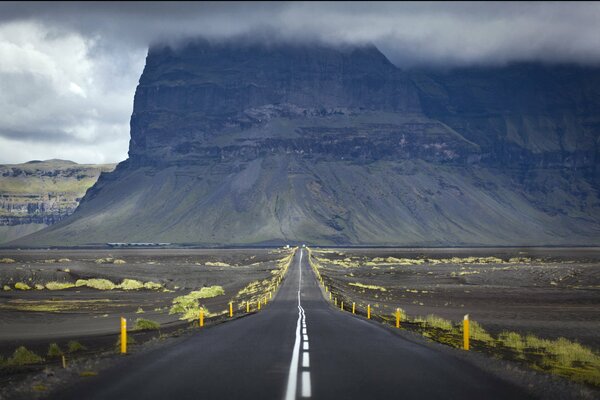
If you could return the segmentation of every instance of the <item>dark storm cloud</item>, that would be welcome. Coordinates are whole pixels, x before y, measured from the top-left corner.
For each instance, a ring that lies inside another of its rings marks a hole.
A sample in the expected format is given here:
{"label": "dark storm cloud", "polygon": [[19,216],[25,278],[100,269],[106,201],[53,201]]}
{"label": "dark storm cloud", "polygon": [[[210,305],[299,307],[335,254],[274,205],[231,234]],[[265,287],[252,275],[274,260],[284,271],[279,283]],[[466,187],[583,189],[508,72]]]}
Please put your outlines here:
{"label": "dark storm cloud", "polygon": [[104,38],[120,45],[143,46],[159,41],[175,41],[180,38],[199,36],[218,38],[268,31],[268,37],[286,40],[320,40],[332,42],[373,42],[383,48],[392,61],[401,64],[430,64],[501,63],[520,60],[595,62],[600,61],[600,47],[598,43],[600,19],[600,3],[473,3],[469,2],[451,3],[310,3],[179,3],[175,2],[159,3],[46,3],[39,3],[14,3],[2,6],[0,21],[33,20],[55,27],[57,35],[63,30],[78,32],[89,37]]}
{"label": "dark storm cloud", "polygon": [[425,66],[455,66],[479,64],[503,64],[516,61],[572,62],[597,65],[600,61],[600,3],[334,3],[174,3],[134,3],[112,2],[100,3],[15,2],[0,4],[0,124],[0,162],[15,162],[35,158],[64,158],[87,162],[117,161],[126,157],[128,137],[128,120],[132,110],[132,100],[148,46],[159,42],[176,43],[180,40],[200,36],[210,39],[241,37],[257,40],[320,41],[331,43],[374,43],[395,63],[402,67]]}

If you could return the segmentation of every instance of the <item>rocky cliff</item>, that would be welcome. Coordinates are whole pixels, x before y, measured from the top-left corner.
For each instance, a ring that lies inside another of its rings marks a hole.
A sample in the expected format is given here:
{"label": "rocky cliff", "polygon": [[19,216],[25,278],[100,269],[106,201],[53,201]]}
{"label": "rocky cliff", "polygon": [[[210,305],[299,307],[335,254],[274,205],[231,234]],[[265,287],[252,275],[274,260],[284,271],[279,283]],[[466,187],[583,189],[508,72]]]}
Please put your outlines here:
{"label": "rocky cliff", "polygon": [[63,219],[74,212],[84,194],[96,181],[101,172],[110,172],[115,165],[83,165],[63,160],[48,160],[46,161],[32,161],[24,164],[6,165],[0,165],[0,243],[15,239],[53,224]]}
{"label": "rocky cliff", "polygon": [[209,245],[302,242],[327,244],[438,245],[498,245],[591,244],[600,239],[600,199],[598,191],[598,116],[600,93],[600,69],[531,65],[449,71],[401,71],[373,46],[336,48],[314,45],[264,45],[228,42],[215,44],[200,41],[175,48],[152,47],[135,96],[129,158],[109,174],[103,174],[71,217],[18,243],[76,244],[118,241],[160,241]]}

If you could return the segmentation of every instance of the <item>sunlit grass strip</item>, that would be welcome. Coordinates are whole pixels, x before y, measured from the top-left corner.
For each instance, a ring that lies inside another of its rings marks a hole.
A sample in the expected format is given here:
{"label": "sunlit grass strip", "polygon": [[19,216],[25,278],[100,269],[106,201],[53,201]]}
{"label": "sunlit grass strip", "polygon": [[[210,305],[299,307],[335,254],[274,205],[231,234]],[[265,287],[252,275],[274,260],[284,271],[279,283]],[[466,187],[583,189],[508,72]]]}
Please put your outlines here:
{"label": "sunlit grass strip", "polygon": [[378,290],[384,292],[386,291],[386,288],[380,286],[365,284],[357,282],[353,283],[350,283],[347,285],[354,286],[366,289],[374,290]]}

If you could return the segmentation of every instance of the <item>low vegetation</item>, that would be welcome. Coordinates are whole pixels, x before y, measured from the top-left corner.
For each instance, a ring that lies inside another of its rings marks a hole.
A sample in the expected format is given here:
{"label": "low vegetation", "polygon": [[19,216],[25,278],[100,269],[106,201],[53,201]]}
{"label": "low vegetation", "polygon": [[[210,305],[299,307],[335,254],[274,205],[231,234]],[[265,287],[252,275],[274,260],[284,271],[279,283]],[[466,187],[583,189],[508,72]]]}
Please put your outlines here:
{"label": "low vegetation", "polygon": [[40,363],[44,361],[43,358],[23,346],[19,346],[15,351],[12,357],[6,360],[5,363],[6,366],[20,366]]}
{"label": "low vegetation", "polygon": [[79,342],[77,341],[69,341],[67,346],[69,354],[70,353],[74,353],[87,350],[87,348]]}
{"label": "low vegetation", "polygon": [[387,290],[383,287],[374,285],[365,284],[357,282],[353,283],[349,283],[350,286],[360,287],[361,288],[373,290],[378,290],[384,292]]}
{"label": "low vegetation", "polygon": [[148,319],[138,318],[135,322],[133,330],[156,330],[160,329],[160,323],[153,321]]}
{"label": "low vegetation", "polygon": [[221,262],[210,262],[210,261],[205,263],[206,266],[223,267],[230,267],[231,265],[227,263]]}
{"label": "low vegetation", "polygon": [[9,263],[15,263],[15,260],[10,258],[1,258],[0,261],[0,263],[8,264]]}
{"label": "low vegetation", "polygon": [[46,289],[51,290],[63,290],[75,287],[76,285],[72,283],[68,282],[59,282],[51,281],[53,282],[48,282],[45,286]]}
{"label": "low vegetation", "polygon": [[51,343],[49,346],[49,348],[47,354],[48,357],[58,357],[62,355],[63,353],[58,344],[56,343]]}
{"label": "low vegetation", "polygon": [[18,282],[14,285],[16,290],[31,290],[32,288],[27,284],[23,282]]}
{"label": "low vegetation", "polygon": [[[180,319],[185,320],[193,320],[198,318],[201,307],[200,308],[199,299],[207,298],[211,298],[226,294],[221,286],[215,285],[216,286],[204,287],[198,291],[193,291],[186,295],[176,297],[172,302],[172,306],[170,309],[169,314],[180,314]],[[210,316],[208,311],[205,307],[205,316]]]}

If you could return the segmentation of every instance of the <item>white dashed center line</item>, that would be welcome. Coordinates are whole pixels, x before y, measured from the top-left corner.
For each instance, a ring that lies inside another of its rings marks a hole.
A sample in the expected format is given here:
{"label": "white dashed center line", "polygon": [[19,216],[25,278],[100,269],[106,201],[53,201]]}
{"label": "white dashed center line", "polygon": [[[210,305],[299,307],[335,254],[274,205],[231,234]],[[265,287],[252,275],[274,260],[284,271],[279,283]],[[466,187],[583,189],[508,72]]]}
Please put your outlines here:
{"label": "white dashed center line", "polygon": [[[302,358],[302,368],[307,369],[310,367],[310,358],[308,350],[309,348],[305,310],[301,307],[301,302],[302,266],[301,264],[303,255],[303,251],[301,250],[299,262],[299,283],[297,295],[298,299],[298,317],[296,329],[296,337],[293,349],[292,358],[289,371],[286,393],[284,399],[287,400],[294,400],[297,395],[297,386],[299,362],[300,343],[302,342],[303,349]],[[306,398],[311,397],[311,386],[310,371],[304,369],[301,374],[301,397]]]}

